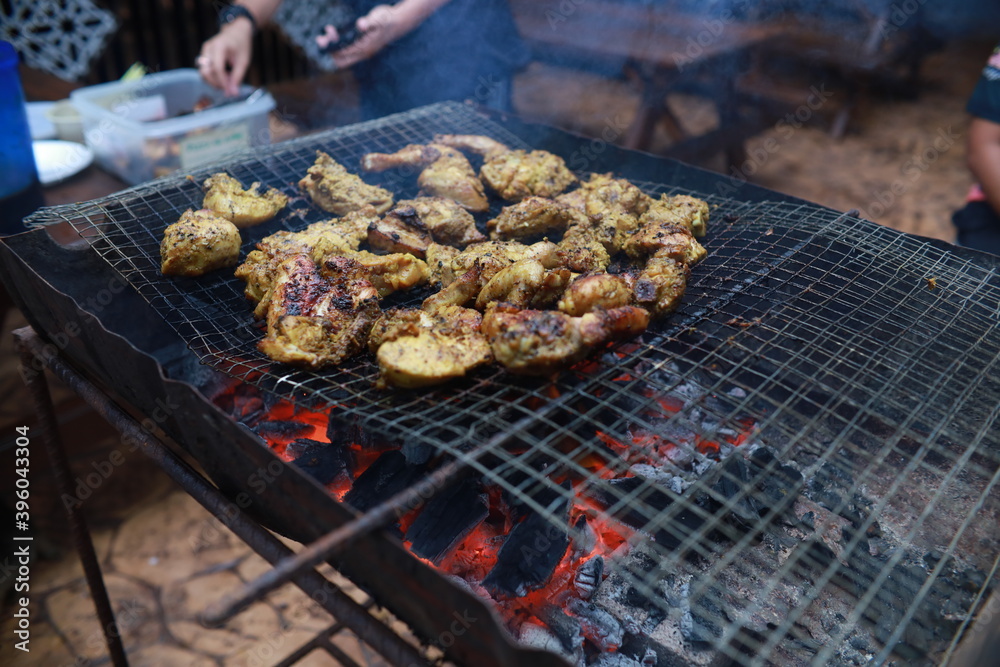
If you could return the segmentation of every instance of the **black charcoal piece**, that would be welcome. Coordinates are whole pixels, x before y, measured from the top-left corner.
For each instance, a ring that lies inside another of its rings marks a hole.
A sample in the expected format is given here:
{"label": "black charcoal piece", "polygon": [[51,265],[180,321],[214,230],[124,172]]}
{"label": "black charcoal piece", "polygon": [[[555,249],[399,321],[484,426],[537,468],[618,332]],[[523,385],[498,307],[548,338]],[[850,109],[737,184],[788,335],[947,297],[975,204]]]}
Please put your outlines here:
{"label": "black charcoal piece", "polygon": [[568,611],[580,620],[584,636],[592,642],[603,652],[616,651],[621,647],[624,639],[624,631],[620,622],[607,611],[591,603],[580,600],[572,600],[568,605]]}
{"label": "black charcoal piece", "polygon": [[[668,489],[658,486],[639,476],[593,484],[586,493],[614,518],[635,529],[652,532],[657,543],[672,551],[688,541],[704,524],[703,510],[694,510],[692,499],[679,495]],[[662,524],[661,516],[676,502],[682,503],[682,510],[672,509],[673,515],[668,523]]]}
{"label": "black charcoal piece", "polygon": [[326,484],[332,481],[342,474],[349,474],[353,466],[353,460],[347,447],[332,443],[300,438],[289,444],[286,449],[286,454],[292,459],[292,463],[314,478],[321,484]]}
{"label": "black charcoal piece", "polygon": [[397,450],[392,450],[382,454],[377,460],[356,479],[351,489],[344,497],[344,501],[357,510],[363,512],[386,500],[420,480],[427,473],[428,465],[409,465],[402,453]]}
{"label": "black charcoal piece", "polygon": [[[556,525],[548,518],[532,512],[512,529],[497,555],[497,562],[481,584],[496,598],[522,597],[530,591],[539,588],[548,581],[568,548],[569,540],[566,527],[568,507],[568,499],[561,498],[549,505],[552,517],[561,525]],[[554,510],[552,505],[559,505]]]}
{"label": "black charcoal piece", "polygon": [[561,608],[554,605],[546,605],[539,613],[539,617],[553,634],[558,638],[563,649],[573,656],[582,650],[584,639],[581,624],[579,620],[565,613]]}
{"label": "black charcoal piece", "polygon": [[298,438],[306,435],[313,431],[314,427],[312,424],[294,421],[271,420],[259,422],[253,426],[253,430],[259,435],[263,437],[282,438]]}
{"label": "black charcoal piece", "polygon": [[412,543],[411,550],[417,555],[437,563],[446,555],[448,551],[480,524],[488,515],[488,504],[479,479],[470,477],[459,481],[437,495],[428,502],[408,529],[406,536]]}

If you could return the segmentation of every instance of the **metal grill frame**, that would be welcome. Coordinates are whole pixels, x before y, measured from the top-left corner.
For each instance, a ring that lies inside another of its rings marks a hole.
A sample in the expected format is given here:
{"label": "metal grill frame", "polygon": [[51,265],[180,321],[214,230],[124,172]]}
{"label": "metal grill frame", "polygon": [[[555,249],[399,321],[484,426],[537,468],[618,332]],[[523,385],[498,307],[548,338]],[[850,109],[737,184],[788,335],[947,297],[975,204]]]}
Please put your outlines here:
{"label": "metal grill frame", "polygon": [[[151,303],[205,361],[229,375],[312,406],[338,404],[338,414],[388,438],[426,444],[511,493],[558,526],[559,520],[533,499],[541,487],[568,496],[540,467],[560,467],[587,482],[593,478],[578,462],[585,455],[607,456],[607,452],[581,432],[597,428],[626,443],[633,428],[664,428],[645,419],[654,399],[635,405],[647,385],[666,395],[682,383],[698,387],[700,397],[743,395],[702,409],[716,412],[717,428],[736,428],[746,416],[754,420],[757,438],[786,461],[806,450],[852,474],[851,492],[860,492],[896,461],[905,462],[868,518],[844,549],[856,548],[869,524],[921,475],[939,479],[939,489],[899,542],[919,544],[921,531],[948,492],[974,492],[974,509],[997,512],[999,392],[996,369],[999,349],[1000,280],[994,270],[922,240],[817,206],[792,202],[743,202],[698,192],[714,206],[706,261],[695,268],[683,307],[617,360],[605,353],[597,370],[587,374],[570,371],[553,381],[524,381],[496,369],[428,394],[372,394],[373,366],[368,362],[332,374],[268,373],[253,356],[256,332],[234,278],[218,277],[203,293],[225,286],[240,299],[240,312],[224,310],[233,298],[221,302],[223,315],[238,318],[218,321],[209,333],[188,330],[192,305],[204,323],[207,298],[191,301],[190,285],[162,279],[154,251],[163,227],[201,199],[197,183],[218,167],[136,188],[63,216]],[[437,131],[485,133],[515,146],[526,144],[502,126],[464,106],[449,103],[307,138],[225,165],[235,177],[277,185],[258,169],[304,173],[319,146],[341,160],[348,145],[363,150],[392,150],[410,142],[424,142]],[[674,553],[646,540],[668,569],[681,567],[682,554],[694,552],[713,563],[702,579],[710,582],[725,568],[748,557],[756,531],[736,532],[724,520],[745,494],[726,499],[714,494],[720,511],[701,511],[704,526]],[[644,534],[671,531],[680,512],[700,510],[693,503],[677,502],[664,512],[647,502],[656,485],[650,483],[616,500],[645,516]],[[839,638],[846,638],[907,552],[899,548],[860,600]],[[807,609],[796,607],[757,649],[754,665],[763,663]],[[918,598],[876,659],[884,661],[944,567],[943,558],[921,587]],[[729,623],[714,647],[735,658],[733,640],[747,641],[738,623]],[[768,580],[767,594],[792,575],[802,560],[792,558]],[[400,198],[412,195],[412,173],[385,176]],[[969,512],[944,551],[953,557],[976,516]],[[838,576],[839,566],[830,563],[812,583],[816,593]],[[704,546],[713,531],[729,537],[724,551]],[[655,583],[635,574],[629,583],[652,597]],[[636,182],[651,195],[679,190],[663,184]],[[838,641],[821,648],[813,664],[822,664],[837,651]],[[714,496],[708,481],[700,480],[685,493]],[[474,446],[498,435],[518,448]],[[293,221],[301,226],[327,216],[310,210]],[[668,372],[673,361],[698,362],[676,373]],[[249,246],[275,227],[263,227],[245,242]],[[994,553],[986,586],[995,578],[999,558]],[[950,656],[962,633],[957,631],[947,652]],[[158,219],[146,216],[146,209],[161,211]],[[688,419],[680,412],[668,424]],[[232,364],[234,350],[244,359]]]}

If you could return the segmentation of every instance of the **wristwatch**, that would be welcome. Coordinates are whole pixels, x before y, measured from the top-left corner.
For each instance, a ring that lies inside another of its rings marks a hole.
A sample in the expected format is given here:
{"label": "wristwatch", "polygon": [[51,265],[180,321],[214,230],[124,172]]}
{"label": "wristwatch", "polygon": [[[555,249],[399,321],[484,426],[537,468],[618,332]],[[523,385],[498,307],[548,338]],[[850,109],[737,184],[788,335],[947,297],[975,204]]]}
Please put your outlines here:
{"label": "wristwatch", "polygon": [[255,19],[251,13],[246,7],[239,5],[226,5],[220,10],[219,17],[219,25],[220,29],[238,18],[243,17],[249,20],[254,34],[257,30],[257,24]]}

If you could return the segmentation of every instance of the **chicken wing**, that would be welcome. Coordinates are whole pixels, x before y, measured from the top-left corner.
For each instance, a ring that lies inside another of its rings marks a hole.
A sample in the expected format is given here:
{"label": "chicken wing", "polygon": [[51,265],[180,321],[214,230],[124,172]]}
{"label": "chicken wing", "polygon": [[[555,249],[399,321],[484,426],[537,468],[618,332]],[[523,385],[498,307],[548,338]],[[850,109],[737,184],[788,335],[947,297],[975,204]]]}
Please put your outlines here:
{"label": "chicken wing", "polygon": [[288,204],[288,197],[274,188],[269,188],[263,193],[258,192],[261,184],[256,182],[244,190],[239,181],[225,173],[216,173],[204,181],[205,194],[202,207],[210,210],[234,223],[239,228],[251,227],[271,219]]}
{"label": "chicken wing", "polygon": [[365,270],[358,263],[346,258],[336,258],[326,261],[322,276],[310,258],[304,255],[292,255],[281,261],[277,270],[267,315],[267,337],[259,343],[258,348],[272,360],[315,369],[337,364],[361,351],[364,347],[368,333],[379,313],[377,290],[364,276]]}
{"label": "chicken wing", "polygon": [[556,246],[553,242],[543,241],[528,245],[516,242],[490,241],[471,245],[452,259],[451,268],[453,276],[460,276],[475,266],[483,270],[486,281],[498,271],[517,261],[524,259],[537,259],[548,269],[557,267],[561,265]]}
{"label": "chicken wing", "polygon": [[403,253],[395,253],[384,255],[379,255],[365,251],[351,252],[345,256],[357,262],[365,269],[368,278],[376,288],[380,297],[383,298],[393,293],[410,289],[427,283],[430,276],[430,271],[427,263],[411,254]]}
{"label": "chicken wing", "polygon": [[548,375],[583,358],[596,346],[614,339],[636,335],[644,331],[649,321],[649,313],[641,308],[629,306],[574,317],[557,311],[521,310],[503,305],[499,305],[487,311],[483,318],[482,331],[489,341],[496,360],[513,373],[537,375]]}
{"label": "chicken wing", "polygon": [[480,171],[481,179],[503,199],[517,201],[529,196],[553,197],[563,191],[577,179],[559,156],[544,150],[525,151],[520,149],[513,150],[501,143],[482,135],[437,135],[435,141],[452,147],[477,153],[484,157],[484,163]]}
{"label": "chicken wing", "polygon": [[324,210],[340,215],[344,215],[352,211],[356,211],[367,205],[373,206],[380,215],[391,207],[393,198],[389,191],[366,183],[358,176],[349,172],[324,151],[317,151],[317,158],[313,166],[309,167],[307,175],[299,181],[299,186],[307,192],[315,204]]}
{"label": "chicken wing", "polygon": [[488,221],[487,226],[491,231],[490,236],[494,239],[518,239],[535,236],[539,236],[548,232],[563,231],[572,219],[567,208],[550,199],[531,195],[514,204],[503,208],[497,217]]}
{"label": "chicken wing", "polygon": [[233,266],[238,262],[241,243],[240,231],[232,222],[208,210],[194,210],[188,209],[181,216],[179,220],[166,228],[160,245],[161,271],[164,275],[192,277],[201,275],[220,268]]}
{"label": "chicken wing", "polygon": [[418,178],[418,184],[424,194],[443,197],[453,200],[467,210],[480,212],[489,209],[483,185],[466,157],[458,151],[442,144],[435,144],[425,145],[411,144],[393,154],[371,153],[362,157],[362,168],[368,171],[379,171],[406,166],[423,168]]}
{"label": "chicken wing", "polygon": [[642,259],[655,254],[661,257],[668,257],[692,266],[706,257],[707,252],[685,226],[679,225],[667,219],[650,218],[651,209],[641,218],[639,228],[624,244],[624,252],[634,259]]}
{"label": "chicken wing", "polygon": [[536,259],[526,259],[518,261],[499,271],[483,285],[476,299],[476,309],[483,310],[495,303],[502,302],[519,307],[526,307],[534,295],[542,286],[546,271],[544,266]]}

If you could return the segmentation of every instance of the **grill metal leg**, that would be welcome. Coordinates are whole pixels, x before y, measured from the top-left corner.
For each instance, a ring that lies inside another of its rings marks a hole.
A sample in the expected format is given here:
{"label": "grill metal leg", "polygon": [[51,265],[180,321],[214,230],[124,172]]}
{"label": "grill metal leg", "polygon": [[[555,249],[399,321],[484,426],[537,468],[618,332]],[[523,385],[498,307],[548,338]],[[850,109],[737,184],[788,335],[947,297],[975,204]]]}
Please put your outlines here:
{"label": "grill metal leg", "polygon": [[[72,472],[58,430],[55,413],[44,372],[31,370],[36,366],[31,362],[38,358],[26,342],[29,336],[38,338],[30,329],[20,329],[14,332],[15,341],[21,360],[22,378],[30,392],[38,420],[38,428],[53,470],[54,477],[61,497],[72,497],[75,492],[71,484]],[[111,660],[116,667],[126,667],[128,663],[112,606],[107,593],[99,563],[85,518],[75,503],[64,503],[74,545],[82,564]]]}

